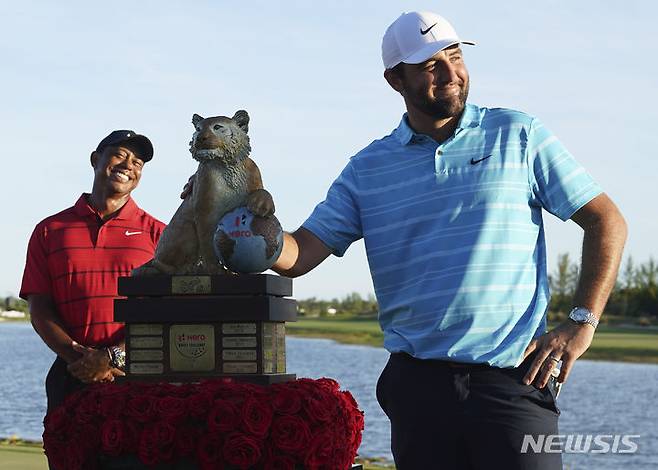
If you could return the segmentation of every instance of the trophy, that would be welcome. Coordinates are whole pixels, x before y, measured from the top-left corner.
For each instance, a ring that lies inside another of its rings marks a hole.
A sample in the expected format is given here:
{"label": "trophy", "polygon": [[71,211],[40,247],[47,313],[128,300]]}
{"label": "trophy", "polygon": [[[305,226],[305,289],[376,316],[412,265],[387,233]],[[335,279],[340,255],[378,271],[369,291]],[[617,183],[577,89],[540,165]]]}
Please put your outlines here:
{"label": "trophy", "polygon": [[258,274],[272,266],[280,254],[283,243],[283,230],[274,215],[274,205],[271,195],[263,187],[258,166],[249,158],[250,148],[248,130],[249,117],[246,111],[238,111],[232,118],[192,116],[195,130],[190,146],[192,157],[200,163],[192,181],[192,192],[185,198],[162,234],[152,260],[134,270],[132,277],[119,278],[119,294],[128,298],[115,300],[115,320],[126,323],[126,380],[147,380],[177,382],[198,381],[203,378],[224,377],[263,384],[294,380],[296,375],[286,373],[285,338],[285,321],[296,321],[296,302],[288,297],[292,295],[292,280],[272,274]]}

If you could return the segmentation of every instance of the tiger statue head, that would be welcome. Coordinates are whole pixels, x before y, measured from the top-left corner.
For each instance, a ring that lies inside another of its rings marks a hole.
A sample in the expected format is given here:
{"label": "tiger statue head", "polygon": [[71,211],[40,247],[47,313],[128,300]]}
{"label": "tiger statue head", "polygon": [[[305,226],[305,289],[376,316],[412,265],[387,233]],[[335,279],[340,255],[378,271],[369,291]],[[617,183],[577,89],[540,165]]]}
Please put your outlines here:
{"label": "tiger statue head", "polygon": [[249,114],[243,110],[238,110],[232,118],[220,116],[206,118],[194,113],[192,120],[195,130],[190,146],[190,151],[194,159],[200,162],[217,160],[226,165],[235,165],[249,156],[251,149],[248,134]]}

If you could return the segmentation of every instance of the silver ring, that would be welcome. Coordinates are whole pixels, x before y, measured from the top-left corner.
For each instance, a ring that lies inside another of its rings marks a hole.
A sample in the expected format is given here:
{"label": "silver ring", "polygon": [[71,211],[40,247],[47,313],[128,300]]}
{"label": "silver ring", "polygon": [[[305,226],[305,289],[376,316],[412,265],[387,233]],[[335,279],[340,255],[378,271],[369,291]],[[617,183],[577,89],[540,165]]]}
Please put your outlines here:
{"label": "silver ring", "polygon": [[550,360],[558,362],[561,360],[555,357],[556,356],[549,355],[548,358]]}

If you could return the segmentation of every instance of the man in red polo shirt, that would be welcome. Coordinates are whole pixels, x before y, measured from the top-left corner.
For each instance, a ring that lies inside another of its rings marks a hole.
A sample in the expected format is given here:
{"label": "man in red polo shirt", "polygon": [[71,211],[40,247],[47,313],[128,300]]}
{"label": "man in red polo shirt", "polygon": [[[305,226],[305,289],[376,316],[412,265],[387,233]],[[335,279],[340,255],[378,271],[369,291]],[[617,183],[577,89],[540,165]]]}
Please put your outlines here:
{"label": "man in red polo shirt", "polygon": [[121,375],[125,356],[123,324],[113,321],[113,301],[117,294],[117,280],[119,276],[129,276],[132,269],[151,259],[165,225],[139,208],[130,196],[139,183],[144,164],[153,158],[153,146],[147,137],[127,130],[117,130],[109,134],[91,154],[91,164],[95,172],[91,194],[84,193],[73,206],[45,219],[37,225],[30,239],[20,296],[28,301],[33,327],[57,357],[46,378],[46,388],[49,412],[59,405],[67,395],[89,383],[114,380],[115,376]]}

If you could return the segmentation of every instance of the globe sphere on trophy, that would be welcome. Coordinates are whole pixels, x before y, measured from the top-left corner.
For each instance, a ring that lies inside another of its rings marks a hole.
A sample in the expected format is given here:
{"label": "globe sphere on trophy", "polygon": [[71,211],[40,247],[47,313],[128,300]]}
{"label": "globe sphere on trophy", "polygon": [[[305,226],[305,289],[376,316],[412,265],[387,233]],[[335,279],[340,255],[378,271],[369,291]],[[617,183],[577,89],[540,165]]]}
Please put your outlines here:
{"label": "globe sphere on trophy", "polygon": [[246,207],[239,207],[225,214],[220,221],[217,227],[214,238],[216,254],[224,266],[233,272],[242,273],[260,273],[270,268],[276,261],[282,250],[283,244],[283,230],[278,220],[274,216],[262,217],[255,215]]}
{"label": "globe sphere on trophy", "polygon": [[[56,468],[100,468],[106,470],[154,468],[192,470],[218,468],[228,470],[266,468],[341,470],[362,467],[353,465],[364,425],[363,414],[351,395],[331,379],[298,379],[286,370],[285,323],[298,317],[290,278],[262,273],[274,264],[282,251],[284,237],[271,194],[264,189],[258,165],[250,158],[247,112],[240,110],[231,117],[220,116],[205,118],[195,114],[192,120],[195,130],[190,146],[192,157],[199,162],[190,190],[162,234],[152,260],[135,269],[130,277],[119,278],[119,299],[114,301],[114,321],[125,323],[125,375],[119,382],[93,385],[71,396],[66,403],[45,417],[44,445],[48,454],[62,456]],[[75,441],[76,452],[61,451]],[[84,429],[76,425],[84,419]]]}

